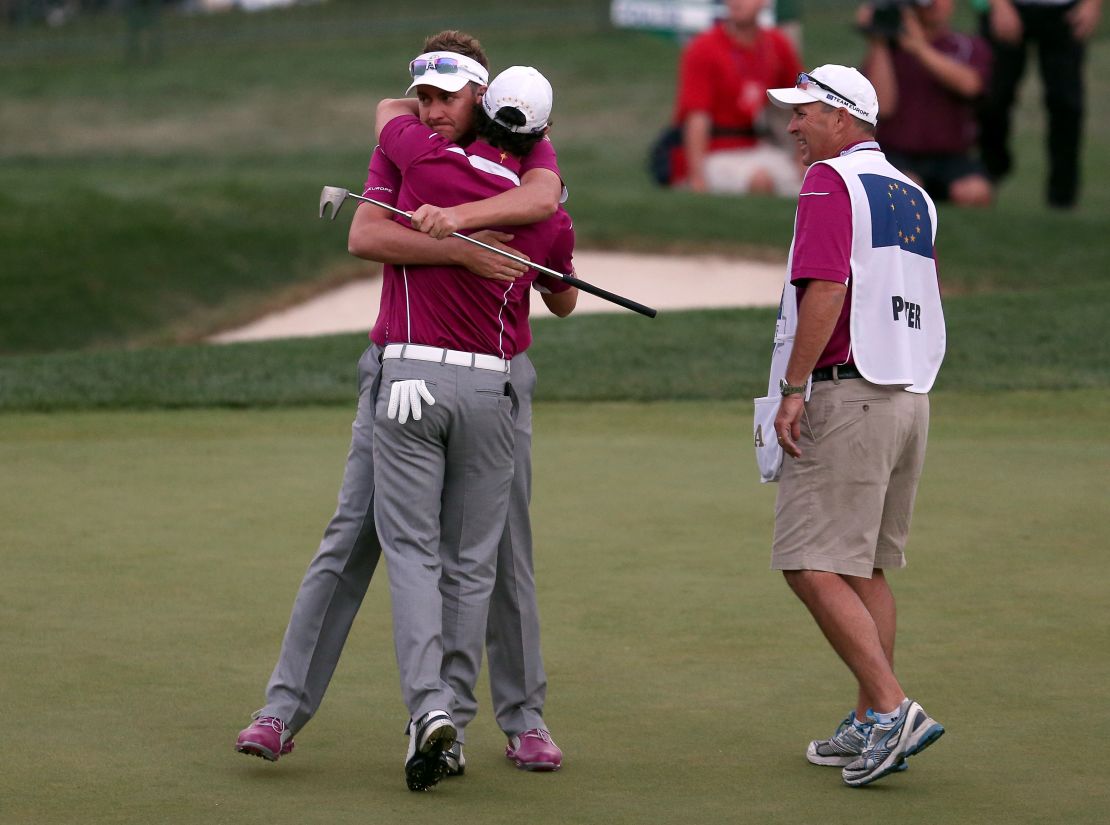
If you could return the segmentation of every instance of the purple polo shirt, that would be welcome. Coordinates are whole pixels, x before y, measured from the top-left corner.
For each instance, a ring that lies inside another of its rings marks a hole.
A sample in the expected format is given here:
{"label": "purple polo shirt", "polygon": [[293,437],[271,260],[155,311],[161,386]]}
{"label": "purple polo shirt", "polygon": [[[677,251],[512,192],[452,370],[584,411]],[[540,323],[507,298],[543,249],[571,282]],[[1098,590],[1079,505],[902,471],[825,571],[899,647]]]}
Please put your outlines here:
{"label": "purple polo shirt", "polygon": [[[563,274],[574,274],[573,253],[575,237],[571,216],[560,206],[553,219],[557,225],[557,231],[547,258],[543,263],[549,268]],[[516,314],[516,325],[515,336],[518,343],[517,353],[525,351],[532,343],[532,334],[529,321],[529,312]],[[571,285],[544,273],[538,273],[533,286],[542,288],[554,294],[571,289]],[[516,242],[515,238],[510,244],[515,246]]]}
{"label": "purple polo shirt", "polygon": [[808,168],[800,190],[790,281],[795,286],[799,311],[804,300],[808,283],[813,280],[831,281],[848,286],[845,301],[827,345],[816,363],[815,368],[852,363],[849,320],[851,304],[850,260],[853,234],[851,201],[847,188],[839,174],[825,164],[815,163]]}
{"label": "purple polo shirt", "polygon": [[[511,284],[480,278],[460,267],[444,266],[385,266],[382,307],[371,336],[379,346],[395,342],[410,342],[510,358],[528,345],[520,331],[527,328],[528,292],[537,272],[530,270]],[[495,173],[499,166],[519,175],[521,163],[480,140],[470,145],[468,154],[424,125],[414,116],[406,115],[392,119],[381,132],[379,152],[395,166],[401,175],[400,186],[396,188],[396,206],[410,212],[426,202],[447,207],[490,197],[517,185],[511,179]],[[562,228],[557,216],[529,226],[491,227],[514,234],[513,246],[535,261],[548,261]]]}
{"label": "purple polo shirt", "polygon": [[[369,164],[367,178],[362,195],[396,206],[396,192],[401,183],[401,172],[381,151],[379,147],[375,147]],[[548,169],[561,177],[554,148],[549,138],[545,136],[521,161],[520,170],[521,178],[532,169],[539,168]]]}
{"label": "purple polo shirt", "polygon": [[[893,67],[899,94],[899,105],[891,118],[881,118],[877,134],[882,145],[889,151],[910,154],[946,154],[965,155],[974,149],[977,136],[977,120],[975,100],[963,97],[939,83],[918,58],[896,46],[892,50]],[[955,32],[949,32],[932,41],[932,46],[945,55],[971,68],[979,75],[985,91],[990,81],[991,67],[990,47],[984,39]]]}

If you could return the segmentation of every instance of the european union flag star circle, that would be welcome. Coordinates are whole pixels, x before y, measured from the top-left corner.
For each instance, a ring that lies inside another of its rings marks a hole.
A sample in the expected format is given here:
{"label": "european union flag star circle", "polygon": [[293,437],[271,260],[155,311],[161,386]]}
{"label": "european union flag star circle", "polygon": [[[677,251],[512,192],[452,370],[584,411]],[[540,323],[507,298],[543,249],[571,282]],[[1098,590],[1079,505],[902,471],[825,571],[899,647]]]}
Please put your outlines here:
{"label": "european union flag star circle", "polygon": [[874,174],[861,174],[860,178],[868,200],[872,219],[872,248],[896,246],[903,250],[929,258],[933,258],[933,248],[931,219],[923,193],[916,186],[885,176]]}

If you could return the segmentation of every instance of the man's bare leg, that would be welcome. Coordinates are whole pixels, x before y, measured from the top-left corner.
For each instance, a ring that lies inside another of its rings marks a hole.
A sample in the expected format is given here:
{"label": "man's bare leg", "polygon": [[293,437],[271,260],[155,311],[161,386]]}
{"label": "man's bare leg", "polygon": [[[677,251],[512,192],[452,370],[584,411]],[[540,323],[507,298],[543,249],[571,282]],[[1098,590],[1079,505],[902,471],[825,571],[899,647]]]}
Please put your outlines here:
{"label": "man's bare leg", "polygon": [[[888,663],[893,671],[896,628],[896,606],[894,597],[883,570],[875,568],[871,580],[860,577],[845,577],[845,580],[861,600],[875,622],[881,644]],[[856,719],[863,720],[868,709],[876,706],[874,697],[866,695],[861,685],[856,712]]]}
{"label": "man's bare leg", "polygon": [[[887,615],[889,619],[880,619],[884,625],[883,631],[863,600],[846,576],[823,571],[795,570],[783,572],[787,583],[806,606],[831,645],[856,678],[859,685],[861,699],[866,699],[875,711],[885,713],[894,712],[906,696],[894,674],[890,661],[893,655],[893,597],[887,588],[885,597],[881,587],[865,588],[880,616]],[[888,648],[884,648],[883,635],[889,638]]]}

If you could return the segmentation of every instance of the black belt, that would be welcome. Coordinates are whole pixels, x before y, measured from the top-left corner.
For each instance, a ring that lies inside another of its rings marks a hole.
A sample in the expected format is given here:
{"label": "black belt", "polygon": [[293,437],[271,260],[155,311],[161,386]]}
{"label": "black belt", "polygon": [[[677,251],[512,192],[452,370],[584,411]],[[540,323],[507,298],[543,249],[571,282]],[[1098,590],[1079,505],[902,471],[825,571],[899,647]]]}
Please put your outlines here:
{"label": "black belt", "polygon": [[813,371],[812,376],[812,381],[817,382],[838,379],[853,379],[862,377],[854,365],[836,365],[832,366],[820,368]]}

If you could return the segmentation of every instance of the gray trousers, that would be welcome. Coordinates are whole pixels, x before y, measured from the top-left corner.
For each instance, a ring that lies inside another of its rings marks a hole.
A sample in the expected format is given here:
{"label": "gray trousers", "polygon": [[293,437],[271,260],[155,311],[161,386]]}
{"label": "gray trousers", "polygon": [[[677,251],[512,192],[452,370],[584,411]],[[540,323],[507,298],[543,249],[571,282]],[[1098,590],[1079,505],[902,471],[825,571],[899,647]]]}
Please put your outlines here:
{"label": "gray trousers", "polygon": [[[373,413],[380,368],[380,347],[370,346],[360,359],[358,408],[337,508],[299,588],[277,662],[266,690],[266,705],[254,715],[276,716],[286,722],[291,736],[299,732],[319,708],[381,553],[373,518]],[[533,569],[532,540],[528,508],[531,491],[531,406],[536,373],[525,353],[513,358],[511,375],[519,406],[514,424],[514,476],[506,525],[498,551],[497,572],[487,626],[487,650],[495,717],[500,728],[509,738],[531,728],[546,728],[542,717],[547,687],[539,640],[539,625]],[[472,718],[477,708],[462,702],[455,708],[456,721]]]}
{"label": "gray trousers", "polygon": [[[483,653],[488,609],[496,575],[497,549],[505,526],[513,474],[513,400],[508,373],[401,358],[384,361],[374,420],[374,518],[389,572],[394,638],[403,698],[413,720],[437,709],[456,711],[456,696],[472,698]],[[425,382],[436,403],[424,407],[421,419],[402,423],[386,416],[391,384],[415,378]]]}
{"label": "gray trousers", "polygon": [[[518,405],[514,423],[514,474],[505,529],[498,548],[496,581],[489,609],[486,639],[490,685],[495,717],[501,730],[509,737],[534,728],[546,729],[543,714],[547,684],[540,644],[540,629],[534,573],[532,534],[529,511],[532,476],[531,452],[532,434],[532,404],[536,383],[536,371],[527,356],[521,353],[511,361],[511,378]],[[457,696],[454,718],[461,730],[477,713],[477,704],[472,697]]]}

